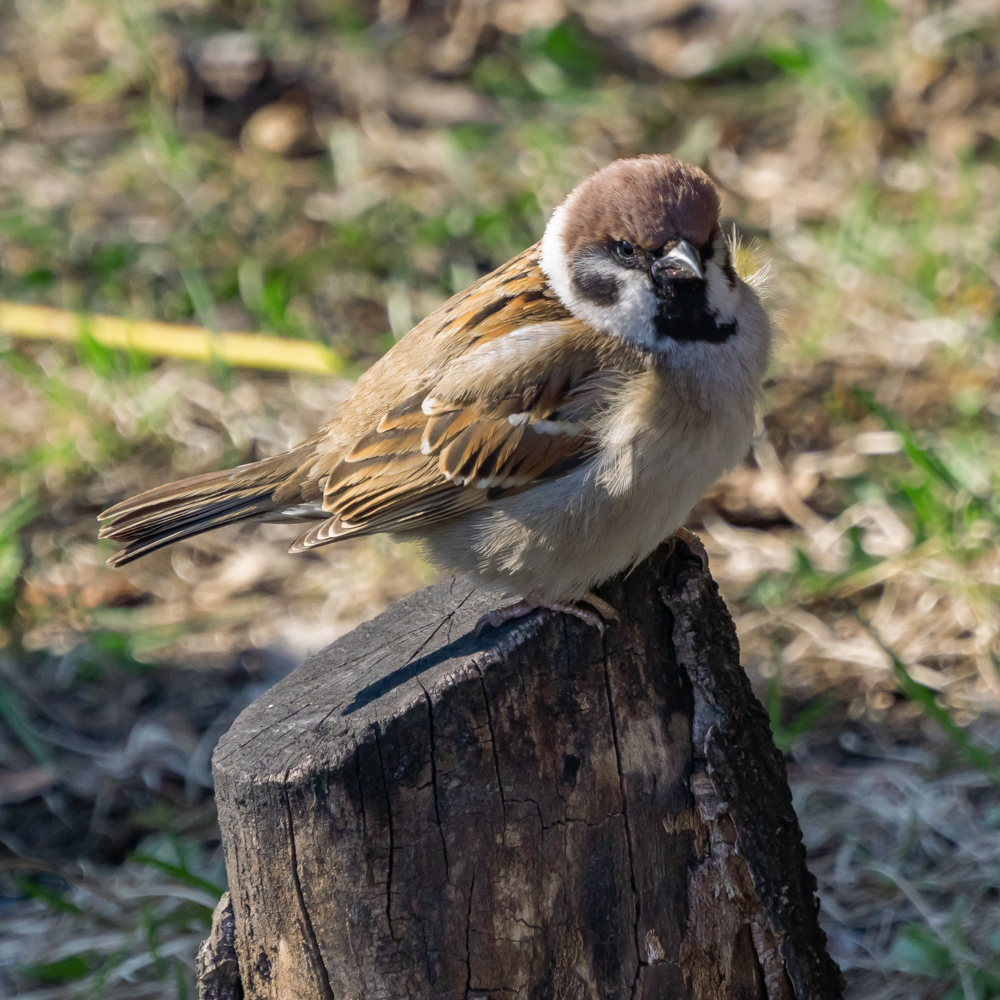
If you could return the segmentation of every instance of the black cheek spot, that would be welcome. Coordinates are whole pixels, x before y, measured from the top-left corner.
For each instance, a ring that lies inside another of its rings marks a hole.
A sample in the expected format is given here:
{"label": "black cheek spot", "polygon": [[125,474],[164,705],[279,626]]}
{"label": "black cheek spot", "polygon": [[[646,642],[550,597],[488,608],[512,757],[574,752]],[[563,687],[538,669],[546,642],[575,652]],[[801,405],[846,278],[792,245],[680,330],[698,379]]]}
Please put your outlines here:
{"label": "black cheek spot", "polygon": [[585,264],[577,264],[573,271],[573,284],[576,290],[587,300],[602,306],[612,305],[618,300],[620,288],[617,279],[611,276],[603,275],[587,268]]}

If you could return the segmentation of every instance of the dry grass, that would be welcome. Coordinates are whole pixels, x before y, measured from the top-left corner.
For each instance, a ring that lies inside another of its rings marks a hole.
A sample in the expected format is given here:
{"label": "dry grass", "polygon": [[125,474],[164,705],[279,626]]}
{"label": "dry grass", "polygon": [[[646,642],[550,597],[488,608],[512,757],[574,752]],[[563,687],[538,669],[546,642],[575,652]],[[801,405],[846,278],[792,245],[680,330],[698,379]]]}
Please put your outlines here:
{"label": "dry grass", "polygon": [[[783,336],[753,457],[725,478],[693,514],[739,627],[745,661],[772,708],[776,737],[791,752],[793,780],[834,950],[856,997],[1000,997],[997,897],[998,598],[1000,351],[996,318],[1000,219],[1000,18],[989,3],[882,0],[705,4],[508,0],[435,6],[393,2],[225,5],[206,0],[28,0],[0,10],[0,297],[40,305],[313,339],[349,362],[343,379],[150,362],[83,337],[75,349],[10,342],[1,351],[0,624],[7,647],[0,682],[0,824],[12,872],[46,891],[7,879],[0,989],[36,997],[182,995],[203,913],[162,892],[185,873],[122,860],[139,844],[169,853],[175,835],[199,872],[217,856],[205,760],[220,725],[272,676],[432,577],[416,553],[374,539],[292,558],[283,549],[293,529],[247,526],[196,539],[116,573],[106,568],[92,517],[107,502],[168,479],[282,451],[328,417],[356,373],[441,300],[539,237],[547,213],[576,180],[616,156],[666,149],[706,166],[722,187],[725,211],[755,243],[745,262],[770,261],[767,296]],[[209,679],[201,705],[175,699],[199,675]],[[80,954],[86,959],[48,971],[23,968]],[[156,929],[155,948],[136,929],[137,913]],[[44,856],[44,879],[23,856]]]}
{"label": "dry grass", "polygon": [[[195,872],[164,843],[160,852],[168,861],[149,854],[142,863],[128,862],[114,868],[95,868],[84,863],[61,870],[48,868],[18,882],[30,899],[9,916],[0,915],[0,968],[18,967],[23,981],[33,981],[33,987],[21,987],[16,995],[22,1000],[54,1000],[83,996],[99,996],[114,1000],[163,996],[165,989],[184,994],[187,980],[193,979],[194,957],[211,924],[211,916],[221,888]],[[214,877],[224,876],[221,857],[211,858]]]}
{"label": "dry grass", "polygon": [[[912,745],[912,731],[905,746],[894,741],[892,732],[874,730],[813,733],[799,742],[790,772],[795,803],[818,882],[830,947],[851,983],[851,995],[872,1000],[938,995],[947,984],[961,1000],[994,996],[1000,986],[996,964],[1000,927],[995,888],[1000,877],[1000,821],[995,786],[983,772],[946,765],[955,748],[931,730]],[[977,727],[977,736],[995,751],[1000,745],[1000,733],[994,723]]]}

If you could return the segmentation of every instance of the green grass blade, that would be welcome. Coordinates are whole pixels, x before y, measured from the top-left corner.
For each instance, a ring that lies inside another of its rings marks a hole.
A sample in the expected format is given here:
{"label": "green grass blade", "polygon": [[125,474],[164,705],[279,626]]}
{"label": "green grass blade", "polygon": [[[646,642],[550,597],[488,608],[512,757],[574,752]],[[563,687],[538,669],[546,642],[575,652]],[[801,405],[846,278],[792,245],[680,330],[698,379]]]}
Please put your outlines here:
{"label": "green grass blade", "polygon": [[132,855],[132,860],[136,863],[157,869],[175,879],[182,884],[205,891],[218,899],[226,889],[188,871],[186,868],[166,862],[147,854]]}
{"label": "green grass blade", "polygon": [[863,628],[873,640],[891,659],[894,673],[905,695],[920,705],[926,714],[939,725],[965,759],[987,775],[996,786],[1000,789],[1000,766],[995,756],[972,743],[963,729],[954,722],[948,711],[937,703],[935,690],[915,680],[908,672],[906,666],[892,649],[886,645],[870,625],[858,613],[857,618]]}

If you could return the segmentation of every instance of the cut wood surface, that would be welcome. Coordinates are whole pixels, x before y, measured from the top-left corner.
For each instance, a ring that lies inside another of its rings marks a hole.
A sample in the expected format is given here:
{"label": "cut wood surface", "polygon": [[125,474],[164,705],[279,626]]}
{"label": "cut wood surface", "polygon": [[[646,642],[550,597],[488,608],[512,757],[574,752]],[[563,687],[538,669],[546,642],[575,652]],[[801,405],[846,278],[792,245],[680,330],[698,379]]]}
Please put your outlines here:
{"label": "cut wood surface", "polygon": [[672,558],[664,546],[629,575],[599,589],[623,616],[603,634],[566,615],[542,611],[475,638],[473,625],[496,602],[458,577],[408,598],[313,657],[244,711],[217,748],[214,764],[242,985],[248,998],[582,998],[755,998],[824,1000],[841,996],[840,973],[828,956],[782,759],[772,743],[767,719],[740,666],[734,626],[712,580],[680,547]]}

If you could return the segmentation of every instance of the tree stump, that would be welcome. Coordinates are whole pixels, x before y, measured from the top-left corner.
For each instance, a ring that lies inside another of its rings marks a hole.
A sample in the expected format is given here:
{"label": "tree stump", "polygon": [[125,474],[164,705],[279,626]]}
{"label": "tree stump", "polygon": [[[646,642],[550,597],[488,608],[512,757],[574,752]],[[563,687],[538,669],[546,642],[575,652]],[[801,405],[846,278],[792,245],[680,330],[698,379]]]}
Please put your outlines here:
{"label": "tree stump", "polygon": [[713,580],[679,547],[672,557],[664,545],[632,573],[600,588],[623,617],[603,634],[567,615],[541,611],[475,638],[472,626],[495,602],[457,577],[416,594],[314,656],[243,712],[214,753],[216,790],[235,920],[235,945],[245,997],[290,1000],[517,997],[527,1000],[633,998],[824,1000],[841,996],[840,972],[828,956],[782,758],[772,743],[767,718],[741,668],[734,626]]}

